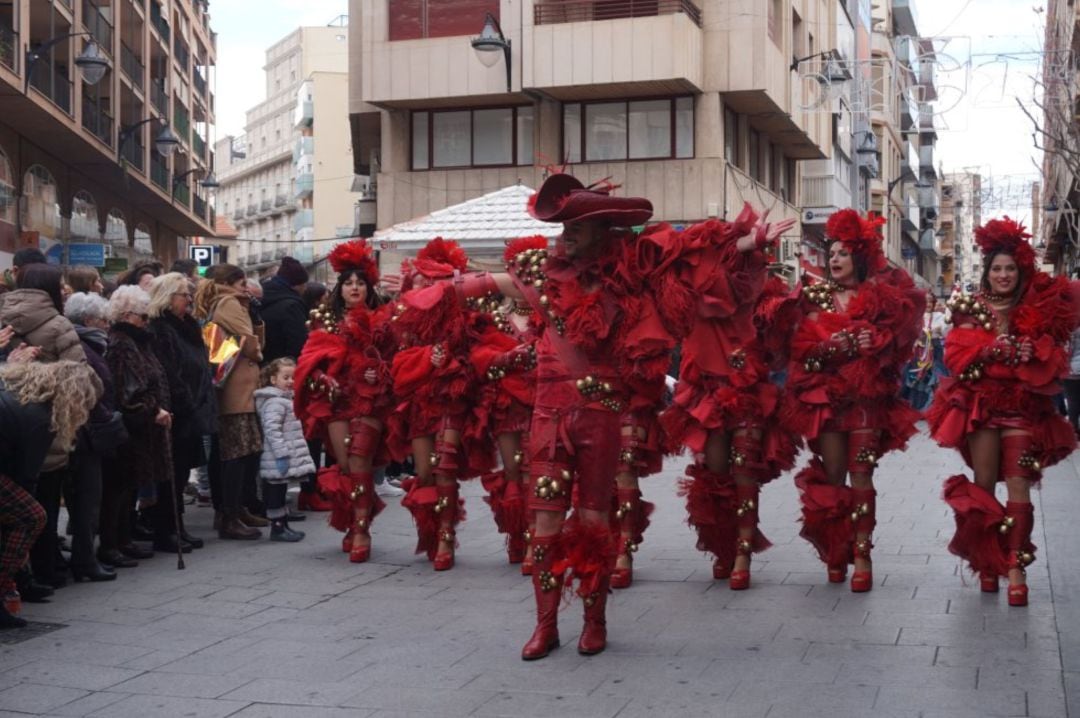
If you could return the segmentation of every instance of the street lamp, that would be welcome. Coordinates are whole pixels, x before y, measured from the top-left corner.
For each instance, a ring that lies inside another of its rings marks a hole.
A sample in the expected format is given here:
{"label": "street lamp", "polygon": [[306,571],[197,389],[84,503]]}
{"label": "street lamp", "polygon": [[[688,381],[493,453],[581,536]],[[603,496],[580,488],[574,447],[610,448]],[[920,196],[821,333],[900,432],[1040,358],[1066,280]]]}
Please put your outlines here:
{"label": "street lamp", "polygon": [[[111,65],[96,41],[89,40],[82,52],[73,62],[81,72],[83,81],[87,84],[95,85],[102,79]],[[48,53],[53,47],[70,38],[82,36],[91,36],[90,32],[79,32],[67,34],[50,39],[32,49],[26,49],[25,62],[26,73],[23,93],[28,92],[34,65]]]}
{"label": "street lamp", "polygon": [[471,45],[476,52],[479,60],[486,67],[493,67],[498,59],[498,52],[502,52],[505,60],[507,79],[507,92],[512,91],[511,72],[511,41],[505,37],[497,20],[491,13],[486,13],[484,25],[480,35],[471,39]]}
{"label": "street lamp", "polygon": [[124,145],[135,135],[135,131],[142,126],[151,123],[159,123],[164,126],[155,140],[155,148],[162,157],[168,159],[180,145],[180,140],[171,130],[166,120],[160,117],[151,117],[130,125],[122,126],[118,137],[118,163],[122,163]]}
{"label": "street lamp", "polygon": [[[199,185],[205,189],[215,189],[221,186],[216,179],[212,171],[209,171]],[[175,189],[185,178],[198,172],[205,171],[204,168],[196,167],[173,177],[173,189]]]}

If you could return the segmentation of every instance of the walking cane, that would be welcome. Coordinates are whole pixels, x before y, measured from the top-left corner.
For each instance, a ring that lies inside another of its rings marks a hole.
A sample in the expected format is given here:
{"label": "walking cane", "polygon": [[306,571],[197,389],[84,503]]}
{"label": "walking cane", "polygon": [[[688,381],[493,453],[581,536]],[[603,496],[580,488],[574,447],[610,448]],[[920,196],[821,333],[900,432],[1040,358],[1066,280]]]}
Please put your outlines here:
{"label": "walking cane", "polygon": [[[183,558],[183,548],[181,536],[177,490],[175,483],[175,468],[172,480],[169,482],[171,491],[170,495],[174,524],[175,542],[177,553],[177,570],[184,570],[185,566]],[[171,426],[166,431],[168,439],[171,445]],[[174,463],[176,459],[174,455],[172,459]]]}

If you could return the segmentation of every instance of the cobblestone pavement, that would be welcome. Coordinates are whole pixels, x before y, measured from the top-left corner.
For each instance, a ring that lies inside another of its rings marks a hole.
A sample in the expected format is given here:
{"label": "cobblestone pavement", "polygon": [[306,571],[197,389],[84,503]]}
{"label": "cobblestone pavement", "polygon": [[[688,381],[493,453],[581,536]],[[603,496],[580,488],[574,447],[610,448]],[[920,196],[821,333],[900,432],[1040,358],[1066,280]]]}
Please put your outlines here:
{"label": "cobblestone pavement", "polygon": [[[1038,560],[1030,569],[1031,607],[1010,610],[1003,595],[983,595],[944,548],[953,522],[939,496],[942,479],[960,469],[958,459],[920,436],[906,454],[889,456],[880,468],[874,591],[855,596],[844,585],[830,585],[807,544],[797,537],[797,497],[788,476],[763,491],[763,529],[776,546],[753,563],[753,589],[738,593],[711,579],[709,559],[697,553],[673,484],[686,461],[670,461],[664,474],[645,483],[646,496],[658,505],[636,563],[635,584],[609,601],[610,648],[599,656],[583,658],[573,650],[582,621],[579,602],[560,614],[564,647],[537,664],[520,662],[519,651],[534,626],[530,584],[504,561],[503,546],[475,484],[466,489],[469,519],[460,532],[458,564],[451,572],[437,573],[411,551],[415,541],[408,513],[394,502],[376,522],[373,563],[352,566],[338,549],[339,536],[314,516],[301,526],[309,537],[298,545],[210,541],[177,572],[176,561],[162,554],[110,583],[73,585],[59,592],[51,604],[27,606],[28,619],[63,627],[0,647],[0,716],[39,714],[55,716],[297,718],[424,716],[787,716],[966,717],[1067,715],[1067,695],[1080,716],[1080,484],[1072,460],[1049,470],[1042,493],[1036,495]],[[194,533],[209,535],[210,510],[188,507]]]}

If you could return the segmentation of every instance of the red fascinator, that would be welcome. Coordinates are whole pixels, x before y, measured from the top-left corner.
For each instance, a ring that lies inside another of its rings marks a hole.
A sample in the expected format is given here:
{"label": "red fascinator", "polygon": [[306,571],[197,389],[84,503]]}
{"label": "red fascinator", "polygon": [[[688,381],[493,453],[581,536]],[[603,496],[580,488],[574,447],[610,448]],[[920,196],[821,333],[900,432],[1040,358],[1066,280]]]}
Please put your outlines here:
{"label": "red fascinator", "polygon": [[332,268],[339,274],[352,270],[358,271],[370,284],[375,285],[379,282],[379,273],[372,249],[366,240],[361,238],[341,243],[335,246],[328,256],[328,260]]}
{"label": "red fascinator", "polygon": [[516,239],[511,241],[504,252],[504,262],[510,262],[521,252],[532,249],[548,249],[548,242],[547,238],[538,235],[536,236]]}
{"label": "red fascinator", "polygon": [[605,180],[586,188],[576,177],[563,173],[554,173],[548,177],[538,191],[529,198],[527,208],[530,215],[540,221],[558,223],[589,220],[610,222],[613,226],[628,227],[643,224],[652,216],[653,210],[651,202],[645,198],[627,197],[615,197],[610,194],[617,186]]}
{"label": "red fascinator", "polygon": [[436,237],[427,243],[418,253],[412,265],[415,270],[429,279],[447,278],[466,270],[468,259],[466,252],[454,241]]}
{"label": "red fascinator", "polygon": [[1006,216],[1001,219],[991,220],[975,230],[975,240],[985,257],[997,253],[1003,253],[1012,257],[1022,272],[1029,276],[1034,271],[1036,255],[1028,240],[1032,235],[1026,231],[1025,227]]}
{"label": "red fascinator", "polygon": [[870,274],[875,274],[887,268],[887,262],[882,249],[883,238],[880,229],[885,223],[885,219],[872,212],[865,217],[861,216],[856,210],[848,208],[837,211],[830,216],[826,224],[825,233],[827,238],[841,242],[853,256],[865,257]]}

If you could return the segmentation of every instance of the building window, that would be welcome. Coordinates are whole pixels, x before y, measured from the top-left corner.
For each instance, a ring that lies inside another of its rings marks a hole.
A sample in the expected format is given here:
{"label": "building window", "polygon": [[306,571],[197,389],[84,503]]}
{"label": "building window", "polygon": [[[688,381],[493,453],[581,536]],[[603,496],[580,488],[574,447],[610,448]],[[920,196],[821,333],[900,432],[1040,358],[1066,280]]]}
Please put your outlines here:
{"label": "building window", "polygon": [[767,0],[768,4],[768,34],[770,38],[778,47],[782,47],[782,26],[784,9],[783,0]]}
{"label": "building window", "polygon": [[724,126],[723,133],[724,139],[724,156],[729,164],[738,165],[738,148],[737,117],[735,112],[726,107],[723,112],[723,118]]}
{"label": "building window", "polygon": [[760,162],[761,140],[760,133],[756,130],[750,128],[748,138],[748,147],[749,163],[748,172],[751,178],[759,182],[761,181],[761,167]]}
{"label": "building window", "polygon": [[499,20],[500,0],[389,0],[389,41],[471,35],[478,35],[482,29],[485,13],[490,13]]}
{"label": "building window", "polygon": [[526,106],[447,111],[421,111],[412,113],[412,170],[420,170],[456,167],[530,165],[533,161],[533,107]]}
{"label": "building window", "polygon": [[564,105],[563,120],[564,153],[569,162],[616,161],[647,159],[690,158],[694,157],[694,106],[692,97],[645,100],[587,103],[569,103]]}

